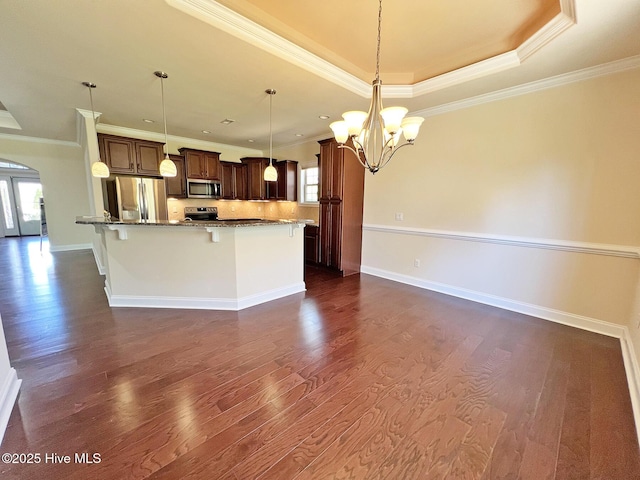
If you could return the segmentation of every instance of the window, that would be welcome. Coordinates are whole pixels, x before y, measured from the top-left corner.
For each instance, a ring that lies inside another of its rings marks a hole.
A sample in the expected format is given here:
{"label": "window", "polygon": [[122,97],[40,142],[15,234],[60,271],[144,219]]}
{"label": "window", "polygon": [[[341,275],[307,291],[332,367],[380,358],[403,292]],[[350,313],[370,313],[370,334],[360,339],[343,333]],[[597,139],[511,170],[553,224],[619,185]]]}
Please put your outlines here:
{"label": "window", "polygon": [[319,179],[319,171],[318,167],[313,167],[309,168],[304,168],[301,170],[302,182],[302,203],[317,203],[318,199],[319,187],[318,183]]}

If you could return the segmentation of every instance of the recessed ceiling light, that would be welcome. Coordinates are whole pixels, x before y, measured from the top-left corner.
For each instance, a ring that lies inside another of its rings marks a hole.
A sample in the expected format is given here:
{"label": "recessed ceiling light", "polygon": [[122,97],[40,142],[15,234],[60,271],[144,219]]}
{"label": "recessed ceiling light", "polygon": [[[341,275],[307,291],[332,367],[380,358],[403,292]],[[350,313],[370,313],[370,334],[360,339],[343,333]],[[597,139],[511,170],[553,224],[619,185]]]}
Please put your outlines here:
{"label": "recessed ceiling light", "polygon": [[232,119],[224,119],[224,120],[219,123],[221,123],[225,125],[228,125],[234,122],[234,120]]}
{"label": "recessed ceiling light", "polygon": [[248,142],[250,143],[254,143],[254,140],[253,139],[249,139]]}
{"label": "recessed ceiling light", "polygon": [[305,134],[298,133],[294,135],[297,137],[303,137],[304,135]]}
{"label": "recessed ceiling light", "polygon": [[202,133],[205,134],[209,134],[212,132],[207,130],[202,130]]}
{"label": "recessed ceiling light", "polygon": [[320,115],[319,118],[325,120],[330,118],[330,116],[326,115]]}
{"label": "recessed ceiling light", "polygon": [[146,118],[142,120],[146,123],[155,123],[155,121],[150,119],[146,119]]}

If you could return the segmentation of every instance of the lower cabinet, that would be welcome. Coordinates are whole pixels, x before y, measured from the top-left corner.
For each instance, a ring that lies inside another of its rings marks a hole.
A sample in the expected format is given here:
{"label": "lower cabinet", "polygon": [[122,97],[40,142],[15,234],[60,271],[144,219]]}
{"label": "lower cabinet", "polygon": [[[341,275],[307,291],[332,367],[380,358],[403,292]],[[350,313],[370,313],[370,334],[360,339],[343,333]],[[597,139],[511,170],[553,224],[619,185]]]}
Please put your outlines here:
{"label": "lower cabinet", "polygon": [[341,260],[342,240],[342,201],[326,201],[320,200],[320,263],[325,266],[337,269],[342,270]]}
{"label": "lower cabinet", "polygon": [[305,228],[305,240],[304,244],[305,252],[305,262],[315,264],[319,263],[320,252],[319,247],[319,227],[316,225],[307,225]]}

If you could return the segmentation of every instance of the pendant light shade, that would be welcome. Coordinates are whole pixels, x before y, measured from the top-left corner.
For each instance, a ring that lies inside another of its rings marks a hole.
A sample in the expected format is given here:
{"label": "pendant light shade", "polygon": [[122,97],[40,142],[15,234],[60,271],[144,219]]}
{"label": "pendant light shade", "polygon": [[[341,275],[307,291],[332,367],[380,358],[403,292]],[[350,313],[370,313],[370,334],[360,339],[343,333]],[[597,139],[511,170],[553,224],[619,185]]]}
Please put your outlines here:
{"label": "pendant light shade", "polygon": [[268,89],[264,92],[269,95],[270,103],[269,125],[270,127],[270,142],[269,165],[265,168],[263,176],[264,181],[275,182],[278,180],[278,175],[277,171],[273,165],[272,158],[272,99],[276,92],[274,89]]}
{"label": "pendant light shade", "polygon": [[[93,177],[98,178],[108,178],[110,175],[109,167],[103,162],[102,162],[98,156],[98,161],[92,163],[91,168],[91,173]],[[96,84],[89,82],[83,82],[81,83],[89,89],[92,117],[94,124],[94,129],[97,122],[95,116],[92,97],[92,89],[97,88]]]}
{"label": "pendant light shade", "polygon": [[164,177],[175,177],[177,174],[177,168],[174,162],[169,158],[168,151],[168,141],[165,106],[163,80],[169,77],[165,72],[159,71],[155,71],[154,73],[161,81],[162,103],[165,140],[164,151],[165,157],[160,164],[159,169],[159,173]]}

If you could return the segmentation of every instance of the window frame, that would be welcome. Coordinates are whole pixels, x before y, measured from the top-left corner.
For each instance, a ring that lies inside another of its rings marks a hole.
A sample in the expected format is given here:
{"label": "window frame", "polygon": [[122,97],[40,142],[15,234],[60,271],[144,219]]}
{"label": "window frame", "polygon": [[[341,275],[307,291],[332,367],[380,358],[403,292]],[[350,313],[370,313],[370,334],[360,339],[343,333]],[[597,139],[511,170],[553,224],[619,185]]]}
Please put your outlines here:
{"label": "window frame", "polygon": [[[319,167],[317,166],[308,166],[300,169],[300,179],[299,183],[300,187],[299,198],[300,199],[299,204],[304,205],[319,205]],[[309,185],[314,185],[318,187],[317,201],[306,201],[306,190]],[[313,183],[307,184],[307,171],[312,169],[316,169],[318,173],[317,178],[317,183]]]}

